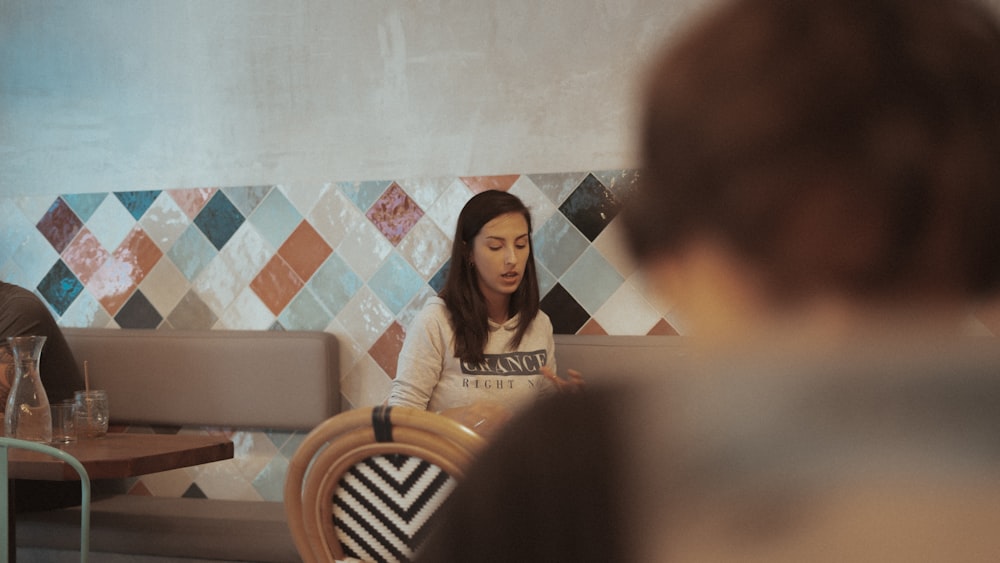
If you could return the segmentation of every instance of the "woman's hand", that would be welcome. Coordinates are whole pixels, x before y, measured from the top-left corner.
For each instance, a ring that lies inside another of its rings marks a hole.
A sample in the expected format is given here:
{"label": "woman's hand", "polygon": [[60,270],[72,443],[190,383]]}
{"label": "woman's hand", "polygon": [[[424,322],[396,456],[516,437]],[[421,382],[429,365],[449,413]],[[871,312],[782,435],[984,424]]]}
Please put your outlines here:
{"label": "woman's hand", "polygon": [[572,369],[567,370],[568,379],[561,378],[551,369],[547,367],[542,367],[541,372],[555,387],[560,392],[577,392],[583,390],[585,386],[584,380],[580,372]]}

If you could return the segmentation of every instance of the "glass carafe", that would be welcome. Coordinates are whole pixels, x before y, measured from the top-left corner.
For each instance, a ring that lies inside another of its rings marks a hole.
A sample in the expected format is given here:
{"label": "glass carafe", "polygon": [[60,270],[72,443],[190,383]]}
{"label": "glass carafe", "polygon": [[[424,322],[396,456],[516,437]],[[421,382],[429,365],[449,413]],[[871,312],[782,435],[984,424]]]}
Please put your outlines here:
{"label": "glass carafe", "polygon": [[7,400],[5,416],[5,434],[9,437],[44,443],[52,442],[52,422],[49,401],[41,380],[39,369],[39,360],[46,336],[20,336],[7,338],[13,356],[15,367],[15,376]]}

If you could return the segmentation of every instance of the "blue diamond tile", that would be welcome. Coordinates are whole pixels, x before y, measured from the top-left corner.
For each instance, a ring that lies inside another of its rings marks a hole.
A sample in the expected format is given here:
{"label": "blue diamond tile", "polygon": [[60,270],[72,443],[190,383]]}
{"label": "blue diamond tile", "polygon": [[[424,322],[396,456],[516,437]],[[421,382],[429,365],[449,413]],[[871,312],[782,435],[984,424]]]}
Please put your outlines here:
{"label": "blue diamond tile", "polygon": [[371,278],[368,283],[369,287],[390,309],[394,314],[398,314],[421,288],[426,284],[419,274],[404,259],[394,252]]}
{"label": "blue diamond tile", "polygon": [[212,198],[197,215],[194,222],[216,248],[221,250],[245,220],[243,216],[222,191],[217,191]]}
{"label": "blue diamond tile", "polygon": [[613,194],[596,178],[589,173],[581,183],[559,208],[571,223],[592,242],[603,230],[618,213],[619,205]]}
{"label": "blue diamond tile", "polygon": [[161,192],[157,190],[151,190],[147,191],[139,191],[115,192],[115,195],[130,213],[134,219],[139,220],[154,202]]}
{"label": "blue diamond tile", "polygon": [[39,283],[36,289],[55,311],[60,317],[83,290],[83,285],[60,258],[52,267]]}
{"label": "blue diamond tile", "polygon": [[363,285],[363,281],[338,254],[332,254],[314,274],[307,284],[307,286],[333,316],[337,316],[355,294]]}
{"label": "blue diamond tile", "polygon": [[62,198],[83,222],[87,222],[98,208],[107,196],[107,192],[102,193],[70,194],[64,194]]}
{"label": "blue diamond tile", "polygon": [[428,282],[435,293],[439,293],[444,287],[450,267],[450,257],[431,278]]}

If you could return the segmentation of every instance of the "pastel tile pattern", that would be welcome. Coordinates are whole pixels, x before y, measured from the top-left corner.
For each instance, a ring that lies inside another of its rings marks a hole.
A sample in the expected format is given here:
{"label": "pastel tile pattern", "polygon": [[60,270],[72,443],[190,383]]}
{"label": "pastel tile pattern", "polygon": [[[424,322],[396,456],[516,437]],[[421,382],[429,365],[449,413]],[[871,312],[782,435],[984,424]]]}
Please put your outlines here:
{"label": "pastel tile pattern", "polygon": [[[341,343],[342,403],[346,408],[380,402],[389,389],[407,327],[428,297],[439,291],[448,267],[452,235],[460,208],[479,190],[504,189],[522,198],[532,211],[535,250],[543,308],[558,331],[594,334],[676,334],[683,325],[671,307],[649,303],[624,251],[615,217],[617,201],[634,186],[635,171],[615,170],[522,175],[383,179],[303,185],[266,185],[138,190],[123,185],[117,192],[0,199],[0,210],[6,218],[0,237],[0,274],[6,280],[33,288],[46,300],[63,326],[130,327],[161,329],[325,330],[336,335]],[[229,432],[239,443],[236,460],[146,477],[128,483],[133,494],[279,500],[288,458],[302,438],[302,432],[254,432],[191,428],[183,432]],[[128,431],[178,431],[136,427]]]}

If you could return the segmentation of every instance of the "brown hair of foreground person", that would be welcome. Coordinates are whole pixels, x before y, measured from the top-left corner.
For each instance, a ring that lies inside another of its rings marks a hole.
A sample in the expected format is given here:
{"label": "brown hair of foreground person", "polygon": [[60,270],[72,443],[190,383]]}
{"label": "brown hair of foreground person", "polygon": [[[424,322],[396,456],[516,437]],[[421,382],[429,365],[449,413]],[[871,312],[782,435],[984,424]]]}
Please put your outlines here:
{"label": "brown hair of foreground person", "polygon": [[[641,181],[621,216],[630,245],[653,290],[666,291],[686,284],[666,274],[686,274],[712,248],[726,265],[754,290],[732,294],[761,298],[748,317],[757,331],[777,308],[796,330],[814,319],[806,313],[817,295],[833,295],[849,309],[925,307],[940,299],[949,311],[997,291],[1000,280],[1000,27],[987,8],[966,0],[736,0],[723,4],[672,43],[651,68],[646,92]],[[710,360],[689,365],[697,373],[657,373],[614,389],[594,383],[586,392],[543,401],[510,422],[459,484],[421,556],[423,562],[658,560],[749,561],[747,549],[756,545],[761,561],[913,561],[925,547],[953,550],[967,546],[966,521],[931,518],[911,523],[905,516],[928,516],[921,494],[940,493],[949,502],[953,475],[967,468],[991,483],[986,496],[973,486],[969,497],[999,499],[995,470],[992,421],[984,413],[1000,412],[1000,392],[993,377],[973,377],[972,386],[961,384],[954,356],[939,355],[935,364],[920,361],[930,350],[904,355],[855,356],[778,355],[788,348],[755,350],[758,363],[744,362],[722,340],[712,340]],[[768,504],[773,498],[747,466],[781,485],[818,475],[855,493],[859,483],[891,497],[866,511],[863,530],[850,526],[867,496],[852,493],[826,512],[811,512],[823,499],[793,494],[790,513],[756,510],[756,493]],[[941,409],[939,418],[919,418],[934,409],[909,409],[888,420],[866,385],[889,380],[888,398],[911,395]],[[1000,545],[981,531],[996,520],[995,503],[986,502],[973,535],[995,552]],[[739,299],[713,309],[718,326],[739,324]],[[829,407],[814,408],[826,388],[850,375],[852,381]],[[750,494],[748,517],[733,522],[728,495]],[[822,539],[782,551],[783,540],[802,538],[794,524]],[[941,403],[951,391],[963,395],[958,409]],[[745,441],[743,429],[759,428],[762,442]],[[718,557],[684,557],[705,548],[718,548]],[[840,473],[843,459],[857,460],[858,472]],[[865,407],[870,419],[852,419],[849,408]],[[917,371],[935,385],[912,387]],[[870,477],[869,466],[899,490]],[[692,303],[676,299],[677,307],[692,313]],[[796,438],[785,442],[771,425]],[[697,427],[685,427],[686,418],[700,418]],[[747,392],[733,393],[729,377]],[[856,449],[859,435],[872,447]],[[785,382],[767,376],[781,370]]]}
{"label": "brown hair of foreground person", "polygon": [[624,222],[633,251],[642,263],[658,255],[682,252],[695,237],[709,237],[742,257],[773,293],[785,300],[818,291],[837,291],[849,299],[868,300],[939,292],[963,298],[990,294],[1000,283],[1000,37],[995,18],[982,6],[962,0],[750,0],[731,3],[690,32],[654,66],[649,76],[642,133],[643,166],[637,198],[626,210]]}

